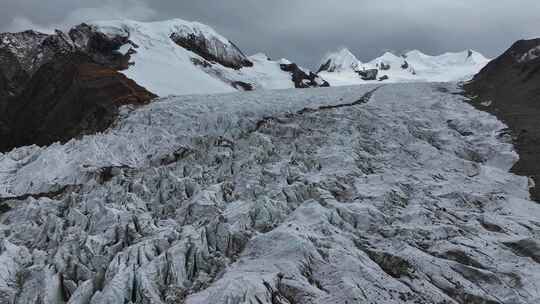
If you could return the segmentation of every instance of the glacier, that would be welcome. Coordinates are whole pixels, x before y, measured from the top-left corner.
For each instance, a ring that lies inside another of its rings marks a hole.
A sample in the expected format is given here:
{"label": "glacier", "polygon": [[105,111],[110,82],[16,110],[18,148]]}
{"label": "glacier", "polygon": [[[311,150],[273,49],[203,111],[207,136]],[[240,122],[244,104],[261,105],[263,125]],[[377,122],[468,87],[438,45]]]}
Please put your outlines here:
{"label": "glacier", "polygon": [[225,303],[229,304],[360,303],[538,303],[540,299],[540,205],[529,201],[528,178],[508,173],[518,158],[505,125],[494,117],[467,104],[455,83],[400,84],[349,86],[322,89],[261,91],[208,95],[167,96],[140,108],[125,106],[117,123],[105,132],[43,147],[27,146],[0,155],[0,303],[90,304],[125,303]]}

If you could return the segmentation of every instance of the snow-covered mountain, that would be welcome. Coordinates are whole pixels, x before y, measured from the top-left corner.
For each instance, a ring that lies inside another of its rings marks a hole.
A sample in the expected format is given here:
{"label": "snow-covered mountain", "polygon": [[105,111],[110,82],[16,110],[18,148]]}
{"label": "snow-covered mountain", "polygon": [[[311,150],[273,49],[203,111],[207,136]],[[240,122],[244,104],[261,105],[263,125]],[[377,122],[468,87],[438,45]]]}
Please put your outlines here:
{"label": "snow-covered mountain", "polygon": [[291,63],[287,61],[273,61],[264,56],[246,57],[234,44],[211,28],[203,24],[175,19],[166,21],[146,23],[126,20],[114,21],[101,21],[89,23],[93,30],[104,34],[111,39],[125,39],[126,43],[119,48],[120,53],[130,54],[130,65],[123,73],[147,89],[161,96],[172,95],[233,92],[238,90],[253,89],[277,89],[294,88],[296,82],[300,81],[299,87],[306,87],[324,85],[324,81],[320,80],[316,75],[306,71],[302,80],[293,80],[293,73],[286,70]]}
{"label": "snow-covered mountain", "polygon": [[479,53],[471,50],[455,53],[447,53],[436,56],[427,55],[417,50],[410,51],[400,56],[387,52],[381,56],[369,62],[363,63],[359,60],[346,48],[325,57],[322,61],[318,74],[332,85],[351,85],[367,83],[375,81],[396,82],[439,82],[460,81],[470,79],[490,61]]}
{"label": "snow-covered mountain", "polygon": [[322,61],[323,63],[317,72],[327,71],[325,72],[341,72],[351,70],[357,70],[362,63],[357,59],[355,55],[350,52],[347,48],[344,48],[339,51],[335,53],[331,53],[326,56]]}
{"label": "snow-covered mountain", "polygon": [[[34,31],[0,34],[0,49],[8,54],[1,59],[5,65],[19,66],[30,77],[44,64],[60,54],[72,52],[82,52],[91,56],[94,61],[119,70],[131,79],[151,92],[161,96],[172,94],[176,95],[232,92],[240,90],[263,89],[279,89],[301,87],[314,87],[327,84],[313,73],[301,68],[286,60],[274,61],[257,57],[247,58],[237,46],[208,26],[197,22],[190,22],[179,19],[158,22],[140,22],[128,20],[100,21],[85,23],[75,26],[66,33],[59,31],[50,35],[39,33]],[[8,81],[15,77],[15,72],[10,70],[0,72]]]}

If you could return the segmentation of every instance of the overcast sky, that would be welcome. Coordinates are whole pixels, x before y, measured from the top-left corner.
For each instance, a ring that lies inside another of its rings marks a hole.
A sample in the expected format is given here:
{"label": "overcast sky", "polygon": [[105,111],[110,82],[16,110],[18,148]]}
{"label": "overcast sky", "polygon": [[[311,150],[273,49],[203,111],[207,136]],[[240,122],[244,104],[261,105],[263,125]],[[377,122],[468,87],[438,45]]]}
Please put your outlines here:
{"label": "overcast sky", "polygon": [[540,37],[540,0],[312,0],[131,0],[0,0],[0,31],[18,31],[30,28],[45,30],[67,27],[87,20],[128,18],[143,21],[177,18],[199,21],[210,25],[238,45],[248,54],[263,52],[273,58],[285,57],[314,69],[327,52],[346,46],[362,60],[369,60],[388,50],[399,52],[412,49],[419,49],[429,54],[436,54],[448,51],[457,51],[472,48],[492,57],[498,55],[517,39],[524,38]]}

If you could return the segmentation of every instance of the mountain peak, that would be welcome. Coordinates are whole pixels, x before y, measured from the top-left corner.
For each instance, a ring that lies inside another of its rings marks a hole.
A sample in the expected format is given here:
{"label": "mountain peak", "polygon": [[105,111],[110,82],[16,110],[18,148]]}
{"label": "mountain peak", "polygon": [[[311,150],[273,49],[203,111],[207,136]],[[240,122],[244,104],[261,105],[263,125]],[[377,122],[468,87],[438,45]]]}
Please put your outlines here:
{"label": "mountain peak", "polygon": [[343,56],[353,56],[353,57],[355,56],[348,48],[344,47],[340,49],[337,53]]}
{"label": "mountain peak", "polygon": [[332,53],[325,56],[319,69],[319,72],[323,71],[332,72],[337,72],[345,70],[356,70],[361,63],[351,51],[347,48],[343,48],[336,52]]}
{"label": "mountain peak", "polygon": [[218,62],[227,67],[238,69],[245,66],[251,66],[252,64],[236,45],[207,25],[197,22],[186,21],[181,19],[171,19],[171,20],[148,22],[141,22],[129,20],[94,21],[89,24],[98,31],[112,38],[117,37],[139,37],[138,41],[143,44],[143,47],[150,48],[163,41],[167,42],[170,40],[182,47],[199,55],[207,60]]}

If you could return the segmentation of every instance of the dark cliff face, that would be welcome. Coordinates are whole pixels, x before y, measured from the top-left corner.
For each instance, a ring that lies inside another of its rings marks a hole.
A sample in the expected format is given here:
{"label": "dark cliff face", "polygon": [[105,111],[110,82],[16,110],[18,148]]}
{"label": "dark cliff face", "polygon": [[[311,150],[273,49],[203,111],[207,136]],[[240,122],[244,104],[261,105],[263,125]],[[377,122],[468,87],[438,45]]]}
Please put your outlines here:
{"label": "dark cliff face", "polygon": [[40,53],[48,53],[47,46],[42,47],[44,41],[48,35],[32,31],[26,31],[19,33],[8,33],[0,34],[0,98],[7,96],[12,96],[19,93],[24,85],[29,79],[35,70],[45,59],[39,56]]}
{"label": "dark cliff face", "polygon": [[227,46],[216,39],[209,40],[206,36],[191,34],[185,36],[173,33],[170,37],[176,44],[184,48],[197,54],[207,60],[217,62],[223,66],[235,69],[239,69],[243,67],[249,67],[253,66],[253,63],[247,59],[243,53],[232,42],[228,42],[232,45],[232,50],[226,51]]}
{"label": "dark cliff face", "polygon": [[335,70],[336,69],[332,68],[331,69],[332,61],[330,58],[329,60],[325,62],[325,63],[320,66],[317,72],[318,73],[326,71],[329,72],[335,72]]}
{"label": "dark cliff face", "polygon": [[465,84],[464,88],[472,100],[473,105],[494,114],[511,128],[516,148],[520,156],[520,161],[514,166],[513,171],[517,174],[533,177],[537,186],[531,189],[532,200],[540,201],[540,74],[540,38],[531,40],[522,40],[517,42],[501,56],[491,62],[469,83]]}
{"label": "dark cliff face", "polygon": [[56,58],[61,54],[66,54],[78,52],[86,54],[96,63],[118,70],[127,69],[130,53],[123,55],[116,51],[123,45],[130,42],[127,37],[118,37],[110,38],[103,34],[96,31],[84,23],[70,30],[68,34],[58,31],[51,35],[30,31],[0,34],[0,96],[9,95],[18,95],[40,67]]}
{"label": "dark cliff face", "polygon": [[[91,57],[95,62],[117,70],[123,70],[127,69],[129,65],[130,55],[136,52],[137,45],[134,44],[130,41],[128,36],[123,36],[109,37],[101,32],[97,31],[93,27],[84,23],[72,28],[69,32],[69,37],[73,42],[74,46]],[[122,54],[117,51],[119,48],[129,43],[132,47],[130,51],[126,54]]]}
{"label": "dark cliff face", "polygon": [[0,34],[0,151],[8,151],[15,147],[34,144],[45,145],[58,141],[66,141],[72,138],[105,130],[117,117],[119,107],[126,104],[144,104],[157,97],[117,71],[128,68],[130,52],[124,55],[116,51],[119,47],[129,42],[128,38],[110,38],[101,33],[93,31],[91,27],[84,23],[70,30],[69,35],[59,31],[51,35],[29,31],[18,33]]}
{"label": "dark cliff face", "polygon": [[84,54],[78,53],[73,53],[59,56],[50,62],[43,65],[35,74],[26,86],[23,93],[15,98],[11,99],[5,112],[10,136],[1,140],[0,149],[5,150],[18,146],[34,144],[41,145],[46,145],[56,141],[65,141],[78,136],[102,131],[109,127],[118,115],[119,106],[130,104],[138,105],[147,103],[156,96],[139,86],[134,82],[115,70],[95,63],[91,58]]}

